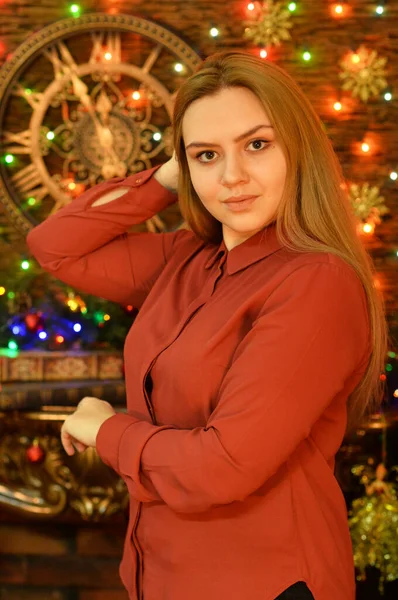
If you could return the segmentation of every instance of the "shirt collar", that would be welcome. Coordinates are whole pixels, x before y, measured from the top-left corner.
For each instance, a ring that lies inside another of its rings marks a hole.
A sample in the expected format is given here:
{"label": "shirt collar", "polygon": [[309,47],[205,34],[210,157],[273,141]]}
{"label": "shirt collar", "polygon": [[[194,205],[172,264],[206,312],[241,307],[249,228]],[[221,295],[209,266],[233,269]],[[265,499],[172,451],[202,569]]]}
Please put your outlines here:
{"label": "shirt collar", "polygon": [[210,269],[221,256],[226,253],[227,257],[226,262],[228,275],[231,275],[266,257],[280,249],[282,246],[277,237],[276,232],[276,226],[274,222],[265,228],[235,247],[228,251],[223,240],[218,247],[215,247],[205,265],[206,269]]}

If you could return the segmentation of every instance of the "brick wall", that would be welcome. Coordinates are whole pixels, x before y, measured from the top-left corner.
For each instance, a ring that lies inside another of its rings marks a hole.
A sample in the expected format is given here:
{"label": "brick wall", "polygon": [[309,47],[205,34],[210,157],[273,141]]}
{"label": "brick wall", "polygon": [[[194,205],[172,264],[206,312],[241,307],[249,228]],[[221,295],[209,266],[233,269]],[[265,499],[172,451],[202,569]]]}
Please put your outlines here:
{"label": "brick wall", "polygon": [[[397,93],[388,105],[381,99],[365,103],[350,100],[350,94],[345,94],[350,110],[338,117],[331,108],[333,99],[338,96],[340,86],[338,62],[349,49],[357,49],[362,43],[388,59],[388,82],[392,87],[397,79],[397,67],[396,34],[398,18],[398,2],[386,3],[386,13],[381,19],[374,15],[376,3],[371,0],[359,0],[352,4],[353,10],[351,17],[337,20],[330,16],[330,2],[302,2],[293,18],[292,40],[272,49],[273,60],[288,71],[302,87],[322,119],[339,157],[346,179],[360,184],[366,182],[378,186],[391,212],[377,229],[374,239],[369,243],[375,262],[391,323],[398,328],[398,279],[396,273],[396,256],[398,233],[398,186],[388,178],[389,171],[398,168],[398,137],[396,133]],[[81,0],[83,15],[94,11],[134,15],[155,21],[179,35],[197,52],[204,57],[218,50],[253,47],[243,36],[247,0],[161,0]],[[0,54],[0,64],[32,33],[55,21],[69,17],[68,3],[51,0],[36,3],[32,0],[8,0],[0,9],[0,39],[5,48]],[[381,150],[370,156],[357,156],[353,150],[353,143],[361,141],[369,130],[378,138]],[[16,248],[26,252],[24,243],[7,219],[0,202],[0,235],[7,233]],[[314,58],[310,65],[303,62],[300,50],[304,47],[311,48]],[[214,24],[220,29],[220,37],[212,38],[208,32]]]}
{"label": "brick wall", "polygon": [[40,523],[15,523],[5,522],[0,524],[0,600],[127,600],[128,596],[121,583],[118,573],[118,568],[121,556],[125,527],[121,525],[100,525]]}

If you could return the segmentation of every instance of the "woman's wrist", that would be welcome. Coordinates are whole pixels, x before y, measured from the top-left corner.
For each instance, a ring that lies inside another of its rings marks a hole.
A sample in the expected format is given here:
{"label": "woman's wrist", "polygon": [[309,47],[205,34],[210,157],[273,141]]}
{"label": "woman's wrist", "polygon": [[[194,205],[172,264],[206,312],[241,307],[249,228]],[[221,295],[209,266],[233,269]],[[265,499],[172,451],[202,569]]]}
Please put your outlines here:
{"label": "woman's wrist", "polygon": [[174,168],[169,166],[169,161],[162,165],[154,174],[154,178],[164,187],[168,190],[174,193],[177,193],[178,185],[178,174]]}

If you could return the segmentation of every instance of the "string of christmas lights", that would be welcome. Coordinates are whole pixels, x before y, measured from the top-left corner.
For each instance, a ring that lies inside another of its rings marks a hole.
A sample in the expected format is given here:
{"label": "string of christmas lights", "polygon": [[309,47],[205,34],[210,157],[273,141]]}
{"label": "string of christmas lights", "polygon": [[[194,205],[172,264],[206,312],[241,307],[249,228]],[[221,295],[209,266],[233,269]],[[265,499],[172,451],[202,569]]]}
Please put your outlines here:
{"label": "string of christmas lights", "polygon": [[[286,3],[265,0],[243,3],[242,18],[244,28],[243,36],[256,46],[255,51],[263,60],[271,60],[271,47],[290,41],[294,33],[294,17],[306,9],[300,3],[292,2]],[[83,300],[73,292],[64,297],[64,303],[71,313],[66,322],[50,329],[49,315],[44,312],[28,310],[22,322],[16,313],[7,325],[12,336],[8,344],[8,350],[14,351],[33,343],[35,338],[47,344],[50,336],[61,349],[73,339],[84,334],[83,319],[87,314],[87,308]],[[372,96],[381,99],[388,104],[393,100],[393,93],[387,82],[385,69],[386,59],[377,55],[375,50],[361,46],[355,50],[351,49],[340,58],[342,89],[358,101],[366,102]],[[359,234],[371,236],[388,209],[379,193],[380,187],[367,184],[360,185],[346,182],[352,207],[360,222]],[[349,2],[328,3],[329,16],[341,21],[351,16],[354,10]],[[353,152],[359,156],[371,156],[376,147],[368,131],[361,140],[352,143]],[[81,194],[86,188],[72,178],[65,178],[62,182],[63,189],[73,198]],[[310,66],[316,52],[315,47],[302,47],[299,51],[301,60]],[[337,118],[347,110],[343,99],[337,94],[331,105]],[[10,152],[0,158],[9,170],[18,169],[18,158]],[[209,23],[208,36],[216,41],[222,38],[222,24]],[[111,318],[110,314],[97,312],[92,317],[98,327],[103,327]],[[82,5],[73,3],[68,6],[68,15],[78,19],[83,13]],[[398,180],[398,167],[394,165],[385,171],[390,186]],[[375,18],[381,18],[388,12],[385,3],[379,3],[371,9]],[[4,295],[9,303],[15,301],[16,293],[0,285],[0,298]],[[142,90],[132,90],[130,100],[138,105],[144,101]],[[26,198],[26,205],[31,209],[40,206],[41,199],[30,196]],[[57,132],[48,130],[45,136],[47,144],[56,143]],[[172,66],[175,73],[183,75],[186,70],[183,63],[175,62]],[[27,272],[32,268],[31,262],[25,259],[20,262],[19,270]],[[112,52],[106,47],[102,49],[105,60],[112,61]],[[4,44],[0,39],[0,58],[8,53]],[[26,96],[31,96],[36,92],[28,88],[23,91]],[[155,141],[159,141],[163,135],[157,131],[153,136]],[[107,11],[113,14],[118,11],[114,6]],[[133,312],[133,307],[126,307],[127,312]],[[12,58],[11,52],[5,59]],[[398,248],[395,255],[398,259]]]}

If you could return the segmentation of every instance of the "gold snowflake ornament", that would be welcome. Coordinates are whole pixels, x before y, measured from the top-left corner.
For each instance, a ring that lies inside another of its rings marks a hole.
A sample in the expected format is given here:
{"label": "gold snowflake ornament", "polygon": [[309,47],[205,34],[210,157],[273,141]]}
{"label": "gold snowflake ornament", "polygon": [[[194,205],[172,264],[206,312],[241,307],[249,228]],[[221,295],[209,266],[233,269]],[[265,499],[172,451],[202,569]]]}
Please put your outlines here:
{"label": "gold snowflake ornament", "polygon": [[385,89],[388,84],[386,78],[385,66],[387,62],[387,58],[379,57],[376,51],[361,46],[356,52],[347,54],[340,63],[341,71],[338,75],[343,82],[341,89],[351,91],[354,97],[358,96],[365,104],[371,96],[378,96],[381,90]]}
{"label": "gold snowflake ornament", "polygon": [[285,8],[284,4],[270,0],[263,2],[257,17],[254,21],[245,21],[246,27],[244,33],[244,37],[251,41],[258,46],[263,46],[280,45],[282,41],[291,39],[289,29],[293,26],[290,21],[291,15],[290,11]]}
{"label": "gold snowflake ornament", "polygon": [[[349,515],[349,524],[353,547],[354,561],[359,573],[358,579],[366,580],[366,571],[369,566],[380,570],[379,587],[380,594],[384,593],[384,583],[398,579],[398,546],[396,542],[396,533],[398,526],[398,503],[396,483],[383,481],[388,474],[384,464],[380,464],[373,474],[367,465],[357,465],[353,474],[361,476],[361,483],[365,484],[366,495],[354,500]],[[397,471],[398,467],[393,467],[390,472]]]}
{"label": "gold snowflake ornament", "polygon": [[388,207],[384,204],[384,198],[378,193],[380,192],[379,188],[375,186],[371,187],[368,182],[362,185],[352,184],[349,187],[349,198],[356,217],[363,223],[368,223],[373,226],[380,224],[381,220],[380,217],[388,213],[389,211]]}

